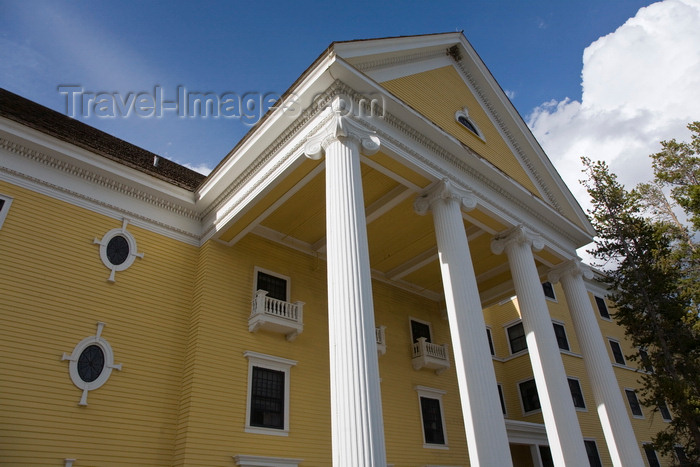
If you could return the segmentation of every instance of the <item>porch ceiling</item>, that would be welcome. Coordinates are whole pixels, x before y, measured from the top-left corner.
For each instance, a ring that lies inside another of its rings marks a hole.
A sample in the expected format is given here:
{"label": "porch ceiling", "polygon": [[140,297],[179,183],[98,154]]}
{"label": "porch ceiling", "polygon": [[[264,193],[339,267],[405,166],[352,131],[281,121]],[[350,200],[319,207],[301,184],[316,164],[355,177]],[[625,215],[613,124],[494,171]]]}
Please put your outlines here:
{"label": "porch ceiling", "polygon": [[[380,152],[371,158],[363,158],[361,165],[370,261],[373,277],[437,300],[444,298],[432,215],[417,215],[413,208],[415,197],[432,182]],[[239,218],[220,232],[219,239],[230,244],[234,243],[244,235],[258,235],[312,254],[325,255],[325,170],[322,163],[307,160],[285,178],[277,181],[274,188],[249,209],[248,214]],[[479,291],[486,305],[512,294],[511,278],[505,255],[493,255],[489,245],[494,234],[508,227],[478,209],[463,214]]]}

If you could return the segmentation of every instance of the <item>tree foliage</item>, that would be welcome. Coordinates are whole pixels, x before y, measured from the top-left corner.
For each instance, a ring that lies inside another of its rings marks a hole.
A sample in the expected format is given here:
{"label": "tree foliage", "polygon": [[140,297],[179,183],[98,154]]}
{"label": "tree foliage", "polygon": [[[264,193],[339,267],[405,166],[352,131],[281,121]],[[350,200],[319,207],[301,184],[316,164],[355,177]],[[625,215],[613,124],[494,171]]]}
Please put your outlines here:
{"label": "tree foliage", "polygon": [[674,140],[661,142],[663,150],[651,156],[656,180],[627,191],[605,163],[583,158],[587,179],[583,181],[592,199],[591,220],[598,233],[594,249],[590,251],[605,270],[605,279],[617,308],[613,316],[624,328],[633,345],[643,351],[629,357],[641,363],[641,368],[654,368],[651,372],[641,371],[642,403],[658,412],[660,406],[668,406],[673,413],[672,421],[654,439],[655,448],[665,454],[672,454],[676,446],[682,446],[691,462],[700,462],[700,258],[697,241],[700,222],[700,121],[688,126],[693,134],[691,143],[679,143]]}

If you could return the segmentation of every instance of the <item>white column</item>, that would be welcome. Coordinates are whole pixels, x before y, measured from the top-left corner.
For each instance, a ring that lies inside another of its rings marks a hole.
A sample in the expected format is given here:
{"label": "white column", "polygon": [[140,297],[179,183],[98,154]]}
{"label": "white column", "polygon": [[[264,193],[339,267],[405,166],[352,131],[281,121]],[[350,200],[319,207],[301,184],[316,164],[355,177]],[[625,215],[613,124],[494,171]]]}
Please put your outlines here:
{"label": "white column", "polygon": [[566,375],[532,251],[542,249],[544,245],[540,237],[518,226],[496,236],[492,243],[492,249],[495,254],[506,252],[522,318],[530,358],[554,463],[558,466],[578,466],[586,463],[587,455]]}
{"label": "white column", "polygon": [[345,102],[337,98],[332,104],[330,120],[323,130],[309,141],[304,149],[308,158],[320,158],[325,152],[326,176],[327,271],[328,289],[333,466],[364,467],[386,466],[383,424],[368,247],[360,165],[360,149],[368,156],[379,150],[379,139],[359,125],[347,112]]}
{"label": "white column", "polygon": [[583,357],[586,370],[592,385],[593,394],[601,424],[614,466],[619,467],[637,465],[644,465],[639,447],[607,351],[583,278],[591,279],[593,275],[590,269],[582,264],[579,258],[567,262],[551,271],[548,276],[549,280],[554,283],[561,281]]}
{"label": "white column", "polygon": [[451,336],[471,466],[493,466],[506,467],[512,465],[508,440],[497,388],[492,359],[490,354],[481,304],[460,207],[474,209],[477,200],[469,193],[452,186],[447,180],[443,180],[415,200],[414,207],[419,214],[426,214],[428,209],[432,210],[435,229]]}

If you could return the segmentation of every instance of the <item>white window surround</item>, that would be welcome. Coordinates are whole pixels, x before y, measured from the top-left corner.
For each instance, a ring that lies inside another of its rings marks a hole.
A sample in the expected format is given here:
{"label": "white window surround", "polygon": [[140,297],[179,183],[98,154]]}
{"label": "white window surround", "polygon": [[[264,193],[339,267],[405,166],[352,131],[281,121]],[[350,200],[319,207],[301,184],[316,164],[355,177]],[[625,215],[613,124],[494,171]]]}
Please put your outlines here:
{"label": "white window surround", "polygon": [[253,290],[253,295],[254,297],[258,289],[257,283],[258,279],[258,271],[263,273],[286,281],[286,301],[290,303],[291,279],[289,276],[286,276],[270,270],[256,266],[254,267]]}
{"label": "white window surround", "polygon": [[233,458],[237,466],[244,467],[297,467],[304,459],[282,458],[264,456],[242,455],[235,455]]}
{"label": "white window surround", "polygon": [[[540,403],[540,408],[535,409],[530,411],[525,411],[525,407],[523,397],[520,384],[530,381],[534,381],[534,377],[530,377],[526,378],[516,382],[516,386],[521,406],[522,414],[525,416],[527,416],[538,413],[541,413],[541,400]],[[539,392],[538,394],[538,400],[539,398]],[[535,385],[536,388],[536,382]]]}
{"label": "white window surround", "polygon": [[[637,391],[635,388],[625,387],[623,389],[625,397],[624,399],[627,403],[628,407],[629,407],[631,416],[636,419],[643,419],[645,418],[643,414],[643,409],[636,392]],[[634,414],[633,410],[629,401],[628,392],[632,392],[643,415]]]}
{"label": "white window surround", "polygon": [[0,230],[6,218],[13,200],[14,199],[10,197],[5,195],[0,195],[0,201],[3,201],[2,206],[0,209]]}
{"label": "white window surround", "polygon": [[508,330],[518,324],[522,323],[521,319],[517,319],[504,324],[503,327],[505,334],[506,339],[508,343],[508,349],[511,356],[518,356],[529,353],[527,347],[516,352],[513,352],[510,336]]}
{"label": "white window surround", "polygon": [[[100,257],[103,263],[111,272],[108,281],[115,282],[115,273],[126,269],[131,266],[136,258],[144,258],[144,253],[137,252],[137,246],[136,241],[132,234],[127,231],[128,219],[123,219],[122,227],[113,229],[104,234],[101,240],[94,238],[93,243],[100,245],[99,251]],[[129,251],[125,260],[120,264],[113,264],[108,257],[107,248],[111,240],[119,235],[127,241],[129,247]]]}
{"label": "white window surround", "polygon": [[560,326],[563,330],[567,345],[570,349],[563,349],[559,347],[560,352],[571,352],[571,344],[569,340],[568,333],[566,329],[566,326],[564,322],[557,320],[552,320],[553,326],[556,325]]}
{"label": "white window surround", "polygon": [[[471,133],[478,137],[480,139],[485,142],[485,138],[483,133],[480,128],[475,122],[469,115],[468,107],[464,107],[455,113],[455,120],[466,129]],[[473,126],[476,131],[473,131],[460,122],[460,117],[464,118]]]}
{"label": "white window surround", "polygon": [[[245,431],[249,433],[265,434],[279,436],[288,436],[289,430],[289,410],[290,388],[290,373],[291,367],[296,365],[297,361],[287,359],[251,351],[246,351],[243,356],[248,359],[248,378],[246,408]],[[252,391],[253,367],[259,367],[284,372],[285,376],[284,399],[284,429],[280,429],[250,426],[250,412]]]}
{"label": "white window surround", "polygon": [[578,411],[582,412],[586,412],[588,411],[586,402],[585,401],[585,397],[583,394],[583,390],[580,379],[576,377],[570,376],[567,375],[567,384],[569,379],[577,382],[583,401],[584,407],[579,407],[575,406],[575,410]]}
{"label": "white window surround", "polygon": [[598,454],[598,460],[601,464],[602,466],[602,461],[600,458],[600,450],[597,444],[597,441],[593,438],[584,438],[584,443],[588,442],[591,443],[595,446],[597,454]]}
{"label": "white window surround", "polygon": [[[112,349],[110,345],[101,335],[105,323],[98,321],[96,334],[85,338],[78,343],[71,354],[63,353],[62,361],[68,360],[70,377],[75,386],[83,391],[80,401],[78,405],[83,406],[87,406],[87,399],[88,391],[97,389],[106,383],[110,376],[113,369],[122,370],[122,364],[114,364],[114,358]],[[78,369],[78,362],[83,351],[88,347],[96,344],[102,350],[104,358],[104,365],[100,374],[94,381],[88,382],[84,381],[80,375]]]}
{"label": "white window surround", "polygon": [[[624,355],[621,344],[619,340],[613,338],[607,337],[609,347],[611,352],[612,357],[612,364],[618,366],[626,368],[627,366],[627,361]],[[617,345],[619,347],[620,353],[622,357],[623,363],[618,362],[615,356],[615,353],[613,349],[613,345]]]}
{"label": "white window surround", "polygon": [[[421,419],[421,431],[423,438],[423,447],[425,448],[446,450],[449,449],[445,422],[443,396],[447,391],[418,385],[413,388],[418,393],[418,407]],[[423,397],[424,398],[435,399],[439,401],[443,435],[444,439],[444,444],[438,444],[426,443],[421,401],[419,400]]]}
{"label": "white window surround", "polygon": [[434,341],[434,335],[431,322],[416,318],[409,316],[409,330],[411,337],[411,342],[415,342],[415,339],[413,335],[413,330],[411,324],[412,321],[427,325],[429,329],[430,334],[431,342]]}

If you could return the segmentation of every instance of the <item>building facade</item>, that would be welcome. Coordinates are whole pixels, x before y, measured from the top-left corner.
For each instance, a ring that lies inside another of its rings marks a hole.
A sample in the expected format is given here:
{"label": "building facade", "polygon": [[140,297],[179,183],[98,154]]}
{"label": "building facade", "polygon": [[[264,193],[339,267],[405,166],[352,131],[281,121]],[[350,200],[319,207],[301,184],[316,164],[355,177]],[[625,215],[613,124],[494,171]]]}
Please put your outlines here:
{"label": "building facade", "polygon": [[459,466],[670,465],[645,445],[672,414],[642,409],[636,398],[638,370],[625,356],[635,352],[611,317],[604,291],[575,253],[594,236],[593,228],[552,165],[482,61],[461,33],[333,43],[298,79],[283,97],[207,177],[5,91],[0,94],[0,333],[0,462],[4,465]]}

